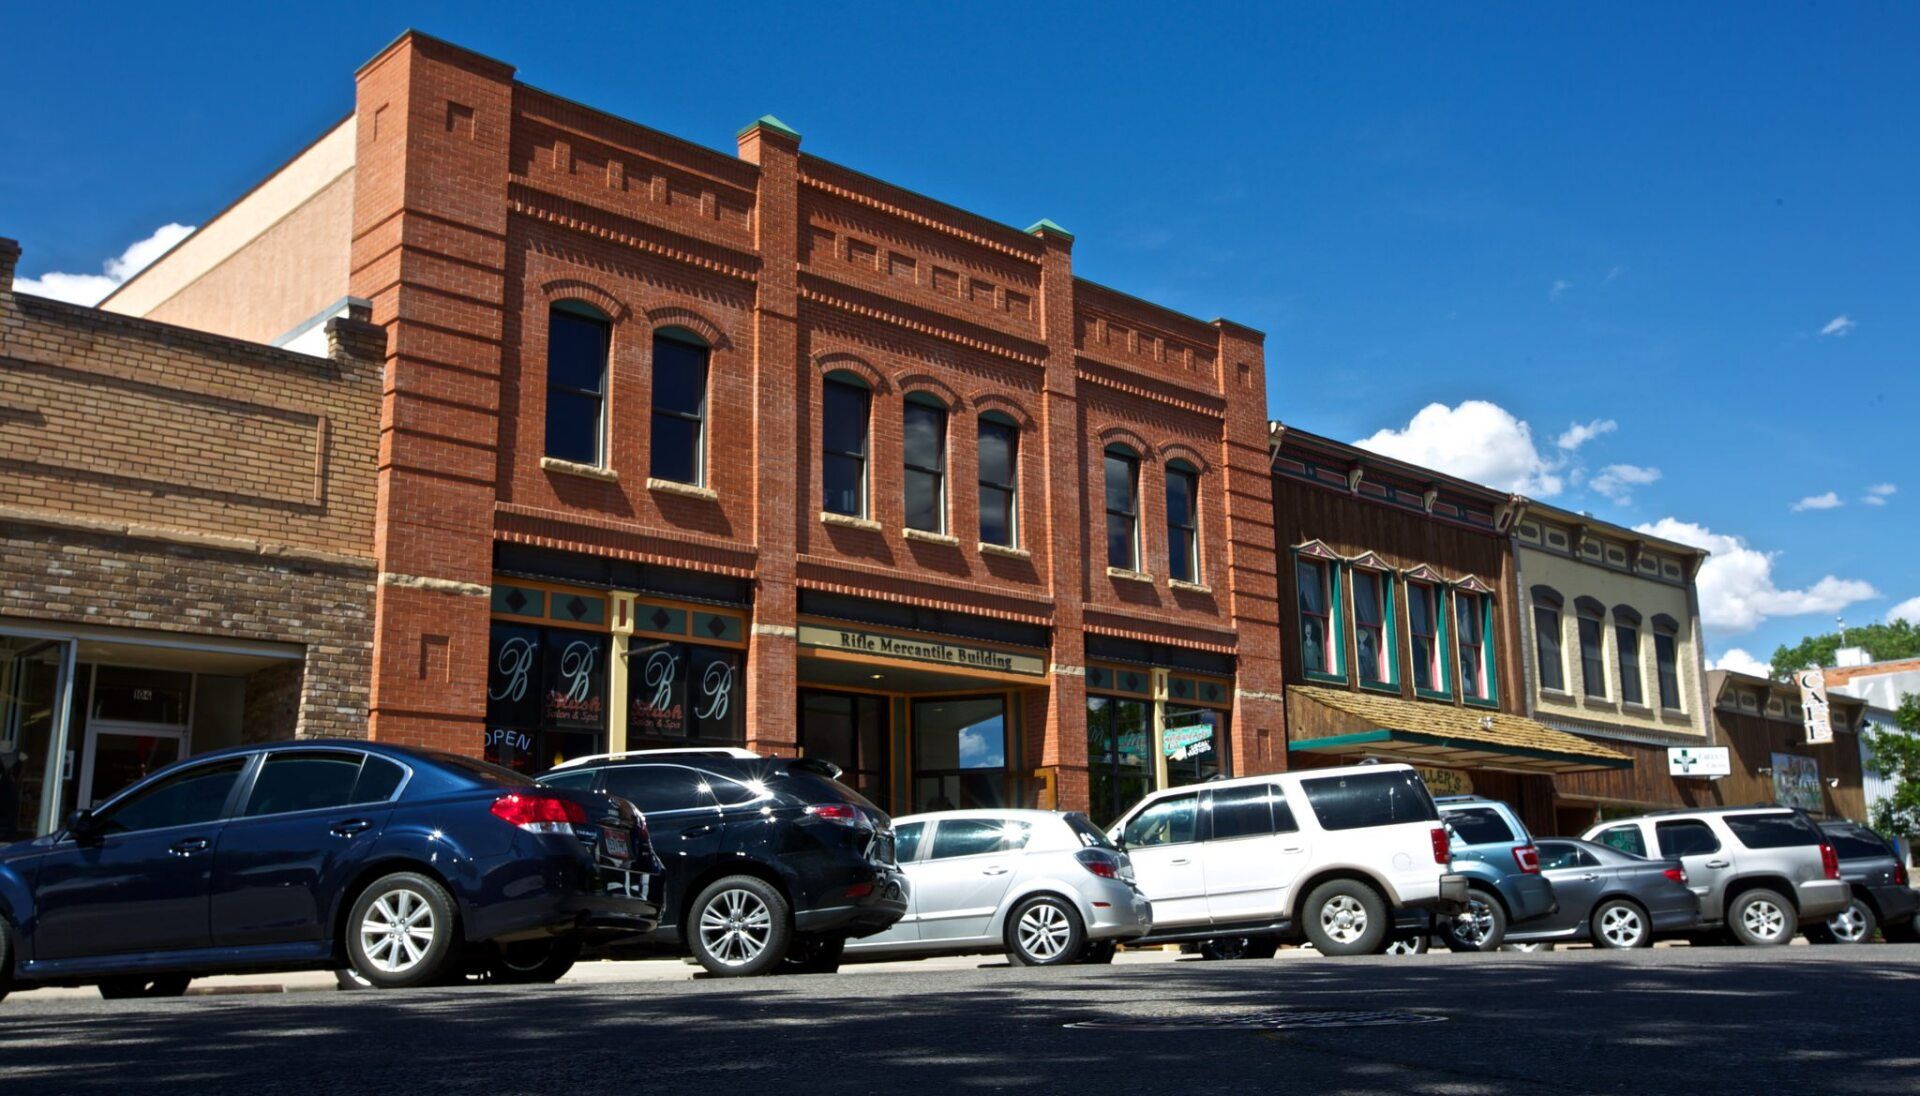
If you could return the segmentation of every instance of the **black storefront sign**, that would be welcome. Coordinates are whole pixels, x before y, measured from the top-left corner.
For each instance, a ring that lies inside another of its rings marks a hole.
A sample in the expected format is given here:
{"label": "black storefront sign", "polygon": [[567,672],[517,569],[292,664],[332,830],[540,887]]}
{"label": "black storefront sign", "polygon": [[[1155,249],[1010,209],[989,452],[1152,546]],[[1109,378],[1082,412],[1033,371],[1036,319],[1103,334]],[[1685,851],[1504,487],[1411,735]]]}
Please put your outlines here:
{"label": "black storefront sign", "polygon": [[650,739],[673,741],[692,740],[735,744],[744,740],[742,713],[742,676],[738,651],[672,642],[646,641],[636,637],[628,650],[628,737],[630,745]]}
{"label": "black storefront sign", "polygon": [[608,637],[603,634],[495,622],[491,631],[485,747],[488,760],[525,772],[540,772],[565,758],[604,750],[607,725]]}

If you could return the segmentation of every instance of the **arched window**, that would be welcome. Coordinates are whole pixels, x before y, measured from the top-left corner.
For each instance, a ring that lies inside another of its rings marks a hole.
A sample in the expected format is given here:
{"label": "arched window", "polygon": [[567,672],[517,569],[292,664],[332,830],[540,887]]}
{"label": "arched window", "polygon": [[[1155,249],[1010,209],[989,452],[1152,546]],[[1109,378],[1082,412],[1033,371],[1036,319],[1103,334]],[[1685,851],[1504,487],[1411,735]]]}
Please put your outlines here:
{"label": "arched window", "polygon": [[947,411],[945,405],[929,394],[916,392],[907,397],[903,407],[905,524],[907,528],[933,533],[944,533],[946,517],[945,490],[945,463],[947,436]]}
{"label": "arched window", "polygon": [[1115,444],[1107,446],[1104,456],[1104,483],[1107,549],[1109,566],[1129,571],[1140,571],[1140,553],[1138,519],[1138,454],[1124,445]]}
{"label": "arched window", "polygon": [[1013,548],[1018,542],[1018,457],[1019,429],[1012,419],[1000,412],[988,412],[980,417],[978,425],[979,536],[980,542]]}
{"label": "arched window", "polygon": [[1194,583],[1199,583],[1198,538],[1197,534],[1199,503],[1199,478],[1197,469],[1185,460],[1175,459],[1168,463],[1166,471],[1166,511],[1169,557],[1169,574],[1171,578]]}
{"label": "arched window", "polygon": [[1537,585],[1530,590],[1533,604],[1532,611],[1536,649],[1536,661],[1539,685],[1542,690],[1566,692],[1566,684],[1562,637],[1562,609],[1564,604],[1561,594],[1549,587]]}
{"label": "arched window", "polygon": [[705,446],[710,348],[698,336],[682,328],[666,328],[655,334],[653,344],[650,477],[704,487],[705,481]]}
{"label": "arched window", "polygon": [[1677,661],[1679,624],[1675,619],[1665,614],[1657,614],[1652,619],[1653,641],[1660,705],[1664,710],[1683,711],[1684,707],[1680,687]]}
{"label": "arched window", "polygon": [[602,466],[605,462],[605,401],[611,322],[603,312],[581,301],[558,301],[550,307],[547,346],[547,370],[545,456],[584,465]]}
{"label": "arched window", "polygon": [[1626,605],[1616,605],[1613,610],[1617,655],[1619,661],[1620,697],[1624,704],[1645,705],[1642,675],[1641,628],[1642,618],[1638,611]]}
{"label": "arched window", "polygon": [[1607,684],[1604,660],[1604,627],[1605,607],[1594,598],[1582,596],[1576,600],[1577,625],[1584,693],[1589,698],[1603,699],[1607,698]]}
{"label": "arched window", "polygon": [[871,391],[861,377],[837,370],[824,379],[822,398],[823,508],[826,512],[861,518],[867,515],[867,471]]}

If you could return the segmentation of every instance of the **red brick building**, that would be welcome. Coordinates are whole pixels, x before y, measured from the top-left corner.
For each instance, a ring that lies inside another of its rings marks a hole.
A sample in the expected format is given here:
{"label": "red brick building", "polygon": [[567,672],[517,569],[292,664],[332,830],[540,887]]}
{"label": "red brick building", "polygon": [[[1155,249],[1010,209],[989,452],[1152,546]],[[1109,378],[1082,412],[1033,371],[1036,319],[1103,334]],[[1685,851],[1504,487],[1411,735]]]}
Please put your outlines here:
{"label": "red brick building", "polygon": [[[1075,277],[1072,236],[1046,219],[1021,232],[802,152],[800,135],[770,117],[746,127],[730,157],[520,84],[507,65],[410,33],[359,69],[353,115],[110,298],[104,307],[295,346],[325,317],[362,301],[387,334],[373,551],[379,569],[369,726],[377,739],[442,746],[539,769],[558,757],[608,749],[726,743],[830,757],[893,810],[1000,800],[1111,811],[1148,786],[1285,766],[1262,336],[1228,321],[1195,319]],[[256,271],[283,271],[270,293],[243,291]]]}

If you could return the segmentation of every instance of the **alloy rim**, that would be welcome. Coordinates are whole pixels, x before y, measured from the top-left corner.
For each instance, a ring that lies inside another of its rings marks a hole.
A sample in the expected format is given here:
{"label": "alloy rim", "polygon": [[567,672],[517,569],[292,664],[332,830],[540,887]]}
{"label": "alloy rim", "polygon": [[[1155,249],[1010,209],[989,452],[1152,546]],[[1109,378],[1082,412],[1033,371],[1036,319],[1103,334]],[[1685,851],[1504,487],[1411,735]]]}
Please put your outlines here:
{"label": "alloy rim", "polygon": [[1639,915],[1629,908],[1617,906],[1607,910],[1602,916],[1600,926],[1601,935],[1614,947],[1629,948],[1637,945],[1644,930]]}
{"label": "alloy rim", "polygon": [[1742,914],[1742,923],[1749,933],[1757,939],[1772,941],[1784,936],[1785,918],[1783,911],[1771,900],[1759,899],[1748,903]]}
{"label": "alloy rim", "polygon": [[1464,943],[1477,948],[1483,945],[1492,932],[1493,918],[1491,907],[1480,899],[1470,898],[1467,911],[1459,915],[1455,921],[1455,934]]}
{"label": "alloy rim", "polygon": [[1070,926],[1063,911],[1047,902],[1032,906],[1024,912],[1017,926],[1017,938],[1022,949],[1028,956],[1040,960],[1050,960],[1062,954],[1071,935]]}
{"label": "alloy rim", "polygon": [[1323,904],[1319,918],[1322,929],[1333,940],[1342,944],[1350,944],[1361,938],[1367,930],[1368,919],[1365,907],[1359,900],[1350,895],[1341,894],[1333,897]]}
{"label": "alloy rim", "polygon": [[1830,931],[1841,940],[1851,943],[1860,942],[1866,936],[1866,919],[1859,905],[1855,903],[1842,912],[1833,916],[1828,922]]}
{"label": "alloy rim", "polygon": [[402,888],[387,892],[377,899],[368,911],[360,929],[362,951],[377,969],[391,975],[409,971],[421,962],[434,942],[436,924],[432,908],[423,895],[411,889]]}
{"label": "alloy rim", "polygon": [[766,904],[755,893],[742,889],[731,889],[722,892],[707,904],[701,915],[699,932],[705,949],[716,960],[726,966],[744,966],[759,957],[769,945],[772,935],[772,916]]}

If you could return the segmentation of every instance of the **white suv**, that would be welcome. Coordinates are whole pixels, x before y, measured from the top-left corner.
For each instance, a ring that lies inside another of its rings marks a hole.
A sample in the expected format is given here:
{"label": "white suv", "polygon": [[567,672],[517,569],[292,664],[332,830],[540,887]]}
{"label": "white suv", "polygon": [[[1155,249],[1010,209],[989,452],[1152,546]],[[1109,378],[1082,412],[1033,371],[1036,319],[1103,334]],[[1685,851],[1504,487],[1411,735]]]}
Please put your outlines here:
{"label": "white suv", "polygon": [[1230,779],[1153,793],[1133,808],[1109,831],[1131,858],[1140,889],[1152,903],[1153,927],[1138,943],[1208,940],[1219,937],[1248,937],[1247,956],[1271,956],[1281,940],[1303,936],[1325,955],[1373,954],[1386,946],[1394,908],[1428,908],[1450,913],[1462,908],[1468,892],[1466,877],[1449,873],[1450,843],[1432,798],[1414,768],[1400,764],[1377,764]]}

